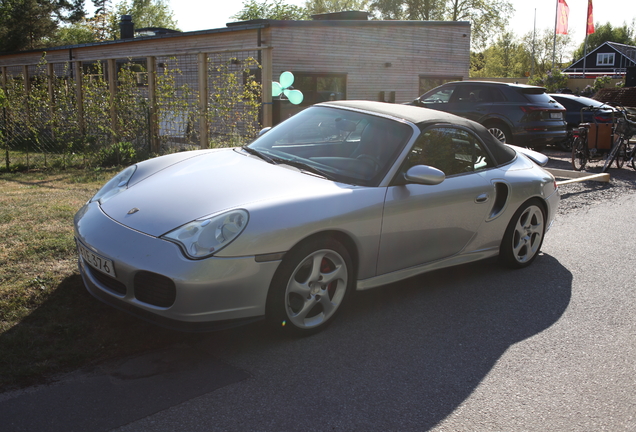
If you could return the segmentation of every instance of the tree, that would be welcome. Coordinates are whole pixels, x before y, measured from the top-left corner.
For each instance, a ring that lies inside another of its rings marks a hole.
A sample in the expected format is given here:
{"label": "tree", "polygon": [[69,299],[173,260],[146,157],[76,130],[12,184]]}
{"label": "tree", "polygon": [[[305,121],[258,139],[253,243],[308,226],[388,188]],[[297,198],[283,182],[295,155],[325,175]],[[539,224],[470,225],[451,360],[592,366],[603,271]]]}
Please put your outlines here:
{"label": "tree", "polygon": [[309,18],[309,14],[306,8],[301,7],[294,5],[283,4],[283,0],[273,0],[271,3],[267,0],[259,3],[257,0],[244,0],[242,9],[236,14],[231,17],[243,22],[244,21],[259,19],[290,20],[304,20]]}
{"label": "tree", "polygon": [[98,42],[100,39],[96,38],[96,33],[87,20],[84,20],[78,23],[75,23],[59,28],[54,36],[47,39],[46,46],[58,46],[82,44]]}
{"label": "tree", "polygon": [[[596,24],[595,29],[595,33],[588,35],[587,42],[587,51],[588,53],[604,43],[609,41],[629,45],[636,45],[636,36],[633,28],[636,27],[636,21],[633,21],[631,28],[624,24],[623,26],[614,28],[609,22],[602,25]],[[583,42],[573,54],[575,60],[581,59],[584,55],[585,51],[585,42]]]}
{"label": "tree", "polygon": [[380,0],[377,0],[372,4],[373,10],[379,13],[380,18],[385,19],[408,20],[443,20],[445,13],[447,0]]}
{"label": "tree", "polygon": [[375,0],[372,6],[382,19],[427,20],[471,21],[472,45],[476,48],[484,48],[486,44],[495,34],[504,30],[511,14],[514,10],[509,0]]}
{"label": "tree", "polygon": [[122,15],[131,15],[135,28],[158,27],[172,29],[177,29],[177,22],[166,0],[129,0],[124,0],[117,4],[114,9],[108,12],[109,34],[109,39],[119,39],[120,33],[119,25]]}
{"label": "tree", "polygon": [[491,38],[498,33],[503,32],[514,9],[511,3],[507,0],[448,0],[447,5],[446,20],[455,21],[471,21],[471,42],[474,47],[484,47]]}
{"label": "tree", "polygon": [[85,14],[83,6],[85,0],[0,0],[0,51],[16,51],[43,47],[49,37],[54,37],[60,24],[77,22],[83,18]]}
{"label": "tree", "polygon": [[571,35],[557,35],[555,48],[555,39],[554,28],[547,28],[542,31],[538,31],[535,36],[532,32],[527,33],[522,39],[522,43],[525,49],[531,56],[534,51],[534,71],[535,75],[545,75],[552,70],[553,60],[553,55],[555,52],[557,56],[554,60],[554,64],[555,68],[560,69],[566,64],[570,64],[564,58],[565,53],[568,52],[568,47],[571,43]]}
{"label": "tree", "polygon": [[326,13],[331,13],[345,11],[367,11],[370,5],[370,0],[306,0],[305,7],[309,15],[312,15]]}
{"label": "tree", "polygon": [[94,16],[85,23],[93,30],[96,40],[101,41],[107,40],[110,36],[109,15],[112,10],[111,1],[109,0],[92,0],[95,9]]}
{"label": "tree", "polygon": [[531,66],[531,56],[520,41],[516,38],[512,32],[506,31],[499,37],[495,43],[483,51],[478,53],[471,53],[471,68],[470,73],[471,77],[520,77],[529,74]]}

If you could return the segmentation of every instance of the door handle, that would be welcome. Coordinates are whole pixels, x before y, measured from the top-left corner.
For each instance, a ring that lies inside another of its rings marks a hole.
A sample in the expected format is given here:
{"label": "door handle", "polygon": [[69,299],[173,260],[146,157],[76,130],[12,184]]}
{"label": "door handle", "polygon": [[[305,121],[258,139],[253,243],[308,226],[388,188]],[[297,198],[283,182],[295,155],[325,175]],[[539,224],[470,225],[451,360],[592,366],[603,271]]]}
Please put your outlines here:
{"label": "door handle", "polygon": [[483,193],[485,194],[478,195],[475,199],[475,202],[478,203],[482,203],[487,202],[489,197],[487,193]]}

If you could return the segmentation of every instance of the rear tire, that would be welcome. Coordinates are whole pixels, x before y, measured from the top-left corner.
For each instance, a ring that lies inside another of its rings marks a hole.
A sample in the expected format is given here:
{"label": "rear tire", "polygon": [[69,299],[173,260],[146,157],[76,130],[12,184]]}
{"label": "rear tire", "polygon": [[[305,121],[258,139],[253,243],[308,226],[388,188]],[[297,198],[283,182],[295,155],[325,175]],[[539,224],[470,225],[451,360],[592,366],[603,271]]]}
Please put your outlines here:
{"label": "rear tire", "polygon": [[587,158],[586,153],[587,149],[585,147],[586,144],[580,137],[576,137],[573,142],[572,151],[572,158],[571,160],[573,169],[577,171],[582,171],[585,167],[587,162]]}
{"label": "rear tire", "polygon": [[536,199],[532,199],[522,205],[513,216],[505,232],[500,248],[500,261],[507,267],[516,269],[523,268],[530,265],[534,261],[538,255],[541,247],[545,232],[546,217],[544,213],[542,204]]}
{"label": "rear tire", "polygon": [[509,129],[505,124],[499,123],[487,123],[485,126],[492,135],[498,140],[503,143],[512,144],[512,135]]}

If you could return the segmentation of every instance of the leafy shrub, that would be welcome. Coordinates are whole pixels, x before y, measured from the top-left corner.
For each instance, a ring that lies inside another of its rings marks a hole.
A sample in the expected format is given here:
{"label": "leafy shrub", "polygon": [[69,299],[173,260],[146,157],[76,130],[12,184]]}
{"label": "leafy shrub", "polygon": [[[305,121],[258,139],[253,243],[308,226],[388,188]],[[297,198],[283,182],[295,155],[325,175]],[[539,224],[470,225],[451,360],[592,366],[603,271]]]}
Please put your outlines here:
{"label": "leafy shrub", "polygon": [[139,161],[138,156],[136,151],[131,142],[120,142],[103,148],[99,150],[98,154],[97,154],[95,163],[99,166],[104,167],[109,167],[121,165],[127,166]]}
{"label": "leafy shrub", "polygon": [[603,77],[598,77],[595,79],[593,87],[594,91],[597,91],[601,89],[601,88],[605,88],[606,85],[610,84],[611,80],[612,79],[608,76],[601,76]]}
{"label": "leafy shrub", "polygon": [[529,80],[529,85],[535,85],[545,87],[548,93],[556,92],[559,89],[567,87],[568,77],[560,71],[555,69],[555,70],[549,72],[545,75],[535,77]]}

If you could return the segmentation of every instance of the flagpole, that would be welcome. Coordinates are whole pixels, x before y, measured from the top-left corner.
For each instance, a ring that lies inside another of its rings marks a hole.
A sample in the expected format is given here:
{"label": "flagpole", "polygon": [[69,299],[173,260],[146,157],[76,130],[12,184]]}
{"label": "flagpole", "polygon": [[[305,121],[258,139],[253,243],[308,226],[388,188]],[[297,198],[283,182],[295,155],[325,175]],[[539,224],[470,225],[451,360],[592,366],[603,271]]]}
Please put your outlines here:
{"label": "flagpole", "polygon": [[[583,78],[585,78],[586,74],[586,67],[587,49],[587,43],[588,39],[587,28],[586,29],[586,35],[584,45],[584,53],[583,72]],[[586,20],[586,24],[587,26],[587,22]]]}
{"label": "flagpole", "polygon": [[556,0],[555,21],[554,37],[553,48],[552,71],[553,69],[554,71],[555,63],[556,42],[556,41],[558,17],[558,10],[559,2],[560,1]]}
{"label": "flagpole", "polygon": [[534,23],[533,30],[532,51],[532,55],[531,72],[530,76],[532,77],[534,76],[535,58],[535,48],[536,28],[536,9],[535,7],[534,14]]}

